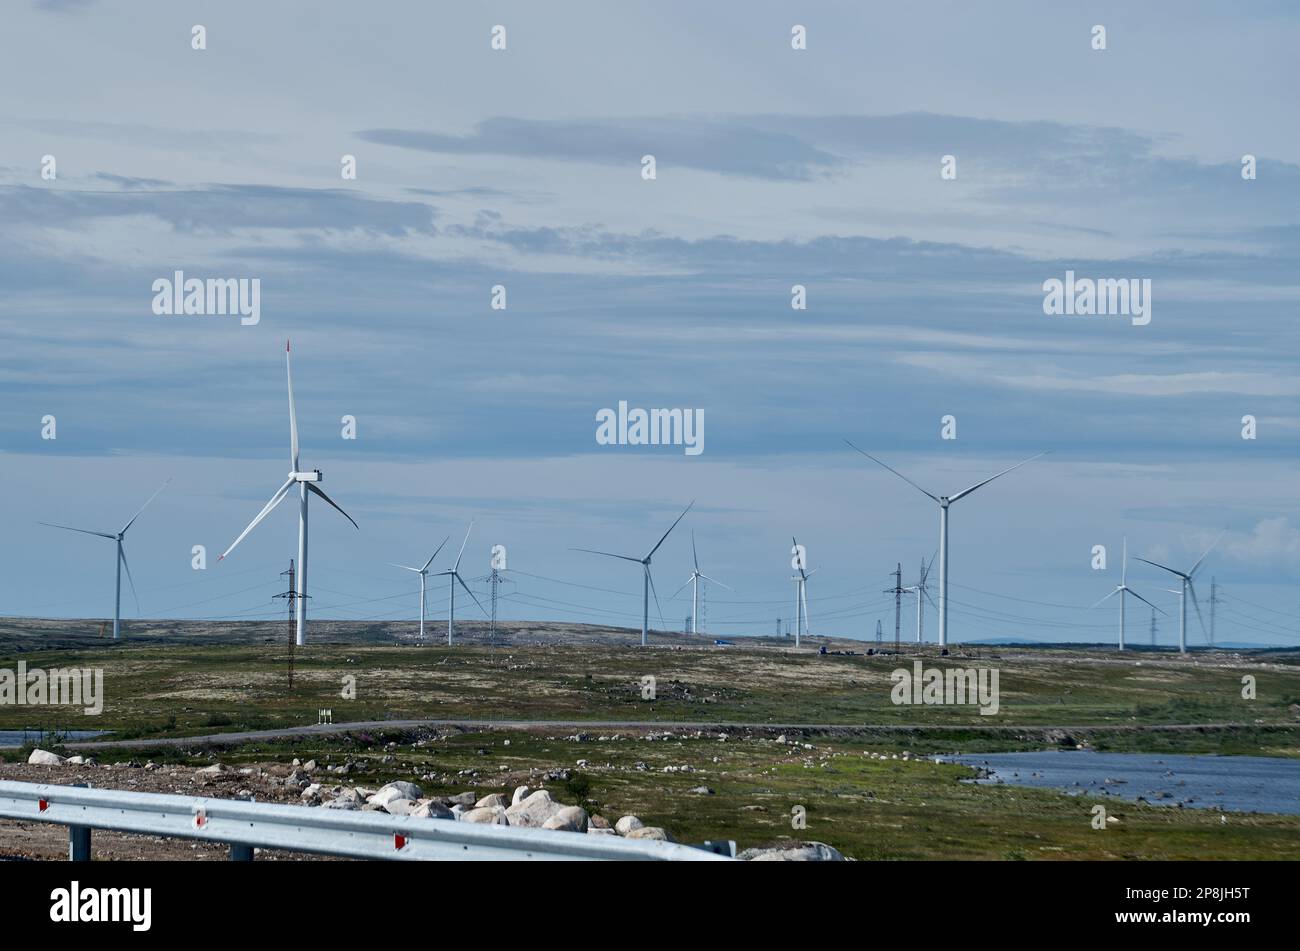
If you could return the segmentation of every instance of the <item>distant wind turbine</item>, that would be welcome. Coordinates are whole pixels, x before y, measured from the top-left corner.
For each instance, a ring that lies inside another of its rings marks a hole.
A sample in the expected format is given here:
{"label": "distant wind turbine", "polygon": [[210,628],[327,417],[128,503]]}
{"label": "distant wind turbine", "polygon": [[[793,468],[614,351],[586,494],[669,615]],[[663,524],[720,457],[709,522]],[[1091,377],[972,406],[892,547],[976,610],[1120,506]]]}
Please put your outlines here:
{"label": "distant wind turbine", "polygon": [[1029,462],[1048,454],[1051,450],[1038,453],[986,479],[950,496],[938,496],[924,489],[883,462],[846,440],[847,445],[892,473],[940,505],[939,589],[939,647],[947,647],[948,609],[948,511],[951,504],[1006,474]]}
{"label": "distant wind turbine", "polygon": [[1189,592],[1203,632],[1205,633],[1204,621],[1200,611],[1192,579],[1202,563],[1222,537],[1222,532],[1188,571],[1184,572],[1144,558],[1136,558],[1140,561],[1167,571],[1181,579],[1181,587],[1177,592],[1180,596],[1180,613],[1179,646],[1180,653],[1186,653],[1186,599]]}
{"label": "distant wind turbine", "polygon": [[[650,568],[652,557],[673,530],[693,507],[693,500],[673,523],[647,555],[641,558],[582,548],[572,549],[579,551],[615,558],[640,564],[643,570],[643,620],[641,646],[648,646],[648,607],[650,595],[654,588]],[[661,618],[661,625],[665,626],[656,592],[654,593],[656,606]]]}
{"label": "distant wind turbine", "polygon": [[138,598],[124,551],[123,543],[126,532],[144,510],[170,482],[170,477],[154,492],[135,515],[115,535],[53,523],[39,522],[43,525],[92,535],[116,541],[116,573],[115,606],[113,626],[113,640],[119,639],[120,634],[121,570],[126,569],[128,581],[139,613],[140,609]]}
{"label": "distant wind turbine", "polygon": [[449,578],[448,646],[452,645],[454,629],[455,592],[455,587],[458,582],[471,597],[486,617],[487,612],[467,585],[458,571],[460,563],[474,523],[471,521],[456,560],[452,568],[442,572],[438,572],[436,576],[445,576]]}
{"label": "distant wind turbine", "polygon": [[806,572],[806,552],[797,544],[797,539],[792,536],[793,547],[791,552],[795,555],[794,566],[799,574],[790,578],[796,585],[795,647],[799,647],[801,642],[800,631],[802,625],[804,635],[810,633],[806,593],[806,582],[820,567]]}
{"label": "distant wind turbine", "polygon": [[218,560],[224,560],[251,531],[258,524],[286,498],[293,486],[297,483],[299,490],[299,532],[296,582],[296,645],[302,647],[306,642],[306,622],[308,526],[308,505],[309,493],[317,495],[359,529],[354,520],[323,492],[318,483],[324,478],[320,469],[306,471],[300,470],[298,433],[290,363],[290,346],[286,341],[286,367],[288,390],[291,470],[287,480]]}
{"label": "distant wind turbine", "polygon": [[1119,650],[1125,650],[1125,598],[1126,594],[1130,594],[1147,604],[1155,610],[1160,610],[1151,602],[1126,585],[1127,550],[1125,537],[1123,543],[1123,558],[1121,570],[1121,582],[1110,592],[1094,604],[1093,608],[1097,607],[1118,592],[1120,596],[1119,629]]}
{"label": "distant wind turbine", "polygon": [[703,574],[699,568],[698,557],[696,549],[694,533],[692,531],[692,548],[694,569],[685,583],[671,596],[675,598],[688,584],[692,585],[692,604],[691,631],[693,635],[698,634],[699,585],[700,579],[716,584],[727,590],[732,590],[727,586]]}
{"label": "distant wind turbine", "polygon": [[420,608],[419,639],[423,643],[425,636],[426,602],[426,583],[429,567],[449,539],[449,535],[438,547],[420,569],[409,566],[389,562],[390,566],[414,572],[420,576]]}
{"label": "distant wind turbine", "polygon": [[928,563],[922,557],[917,584],[903,589],[907,593],[915,593],[917,597],[917,616],[916,639],[917,644],[923,643],[923,599],[929,599],[928,586],[928,575],[937,556],[937,552]]}

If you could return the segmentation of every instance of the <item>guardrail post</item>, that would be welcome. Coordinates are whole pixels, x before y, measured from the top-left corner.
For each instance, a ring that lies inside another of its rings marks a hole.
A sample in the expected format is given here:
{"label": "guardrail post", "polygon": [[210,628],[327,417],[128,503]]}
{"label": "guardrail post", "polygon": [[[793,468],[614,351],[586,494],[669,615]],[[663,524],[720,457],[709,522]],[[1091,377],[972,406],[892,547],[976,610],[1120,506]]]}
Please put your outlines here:
{"label": "guardrail post", "polygon": [[69,861],[91,861],[91,828],[87,826],[70,825],[69,830]]}
{"label": "guardrail post", "polygon": [[254,851],[253,846],[235,843],[230,843],[229,861],[250,862],[254,860]]}

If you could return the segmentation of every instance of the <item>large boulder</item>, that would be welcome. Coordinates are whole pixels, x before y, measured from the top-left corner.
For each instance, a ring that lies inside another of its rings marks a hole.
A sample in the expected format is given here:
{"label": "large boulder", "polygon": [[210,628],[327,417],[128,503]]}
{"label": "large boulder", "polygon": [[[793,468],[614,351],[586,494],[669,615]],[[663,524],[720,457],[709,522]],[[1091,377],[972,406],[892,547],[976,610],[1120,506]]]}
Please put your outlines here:
{"label": "large boulder", "polygon": [[476,809],[500,807],[504,809],[513,804],[508,801],[504,794],[495,793],[483,797],[477,801],[474,805]]}
{"label": "large boulder", "polygon": [[394,781],[383,786],[377,791],[376,795],[383,794],[389,791],[395,791],[400,794],[400,798],[416,800],[420,800],[423,796],[421,788],[413,783],[402,781]]}
{"label": "large boulder", "polygon": [[588,830],[589,818],[587,812],[579,806],[567,806],[560,809],[543,823],[542,827],[546,829],[584,833]]}
{"label": "large boulder", "polygon": [[821,842],[803,842],[772,848],[750,848],[739,853],[738,858],[750,861],[844,861],[842,854],[832,847]]}
{"label": "large boulder", "polygon": [[432,800],[420,800],[411,814],[415,818],[452,819],[454,814],[445,806],[439,802]]}
{"label": "large boulder", "polygon": [[639,839],[671,842],[675,841],[667,831],[659,827],[648,827],[643,826],[631,830],[626,834],[626,838],[631,839]]}
{"label": "large boulder", "polygon": [[514,789],[511,798],[511,806],[518,805],[533,792],[528,786],[521,786]]}
{"label": "large boulder", "polygon": [[616,832],[622,836],[627,836],[633,831],[644,827],[644,823],[635,815],[626,815],[617,820],[614,827]]}
{"label": "large boulder", "polygon": [[452,806],[459,805],[468,809],[474,807],[478,797],[473,791],[466,791],[449,797],[445,800]]}
{"label": "large boulder", "polygon": [[34,749],[30,755],[27,764],[54,766],[65,764],[64,758],[51,752],[39,749]]}
{"label": "large boulder", "polygon": [[338,798],[323,803],[324,808],[348,811],[359,811],[360,805],[355,799],[345,798]]}
{"label": "large boulder", "polygon": [[388,814],[400,816],[412,815],[418,807],[416,801],[409,799],[395,799],[388,802],[383,808]]}
{"label": "large boulder", "polygon": [[460,821],[485,824],[510,825],[506,809],[501,805],[475,808],[465,812],[459,816]]}
{"label": "large boulder", "polygon": [[538,828],[542,827],[548,819],[564,808],[560,803],[555,802],[548,790],[543,789],[535,792],[507,810],[507,817],[511,825]]}

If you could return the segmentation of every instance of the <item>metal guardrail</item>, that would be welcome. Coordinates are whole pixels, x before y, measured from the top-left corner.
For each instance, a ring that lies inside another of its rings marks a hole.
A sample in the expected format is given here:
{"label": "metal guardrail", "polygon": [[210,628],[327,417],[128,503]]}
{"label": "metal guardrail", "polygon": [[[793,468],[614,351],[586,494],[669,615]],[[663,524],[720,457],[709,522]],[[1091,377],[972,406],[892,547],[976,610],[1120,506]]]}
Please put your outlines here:
{"label": "metal guardrail", "polygon": [[252,860],[254,847],[372,860],[726,860],[735,848],[732,843],[708,843],[702,848],[650,840],[631,840],[620,837],[354,811],[72,786],[0,781],[0,818],[68,825],[71,861],[90,859],[90,831],[94,829],[189,839],[229,845],[231,860]]}

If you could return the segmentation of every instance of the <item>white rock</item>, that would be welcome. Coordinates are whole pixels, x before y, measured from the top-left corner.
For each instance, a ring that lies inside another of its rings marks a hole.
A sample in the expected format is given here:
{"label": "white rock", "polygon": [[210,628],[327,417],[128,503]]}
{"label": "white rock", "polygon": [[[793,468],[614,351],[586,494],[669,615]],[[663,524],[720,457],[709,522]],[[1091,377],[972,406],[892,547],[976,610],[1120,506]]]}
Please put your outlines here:
{"label": "white rock", "polygon": [[506,825],[510,824],[505,807],[496,804],[496,806],[484,807],[471,809],[458,816],[459,820],[465,822],[488,824]]}
{"label": "white rock", "polygon": [[453,813],[440,803],[432,800],[421,800],[411,814],[415,818],[449,819],[454,818]]}
{"label": "white rock", "polygon": [[568,806],[560,809],[543,823],[543,828],[548,829],[583,833],[587,831],[589,824],[589,818],[587,812],[579,806]]}
{"label": "white rock", "polygon": [[746,849],[737,857],[751,861],[844,861],[842,854],[832,847],[820,842],[796,843],[788,848]]}
{"label": "white rock", "polygon": [[350,799],[341,798],[328,801],[323,804],[324,808],[348,811],[357,811],[361,808],[357,801]]}
{"label": "white rock", "polygon": [[383,786],[377,791],[376,795],[382,794],[390,790],[395,790],[399,792],[402,798],[417,800],[423,798],[422,790],[416,785],[412,783],[404,781],[394,781]]}
{"label": "white rock", "polygon": [[626,815],[617,820],[614,827],[617,833],[622,836],[626,836],[633,831],[644,827],[644,823],[635,815]]}
{"label": "white rock", "polygon": [[40,749],[34,749],[30,755],[28,760],[28,764],[41,765],[61,765],[65,763],[64,758],[56,754]]}
{"label": "white rock", "polygon": [[414,800],[406,799],[396,799],[387,803],[383,808],[388,814],[401,816],[410,815],[417,809],[417,804]]}
{"label": "white rock", "polygon": [[512,826],[542,827],[545,821],[565,807],[553,800],[549,791],[543,789],[533,793],[507,810],[507,817]]}
{"label": "white rock", "polygon": [[493,808],[500,807],[503,809],[507,808],[509,804],[504,794],[494,793],[479,799],[475,804],[475,809],[484,808]]}
{"label": "white rock", "polygon": [[629,839],[640,839],[673,842],[673,838],[663,828],[657,827],[647,827],[643,826],[632,830],[625,835]]}
{"label": "white rock", "polygon": [[511,806],[516,806],[529,796],[533,792],[528,786],[521,786],[516,788],[513,792],[511,800]]}

